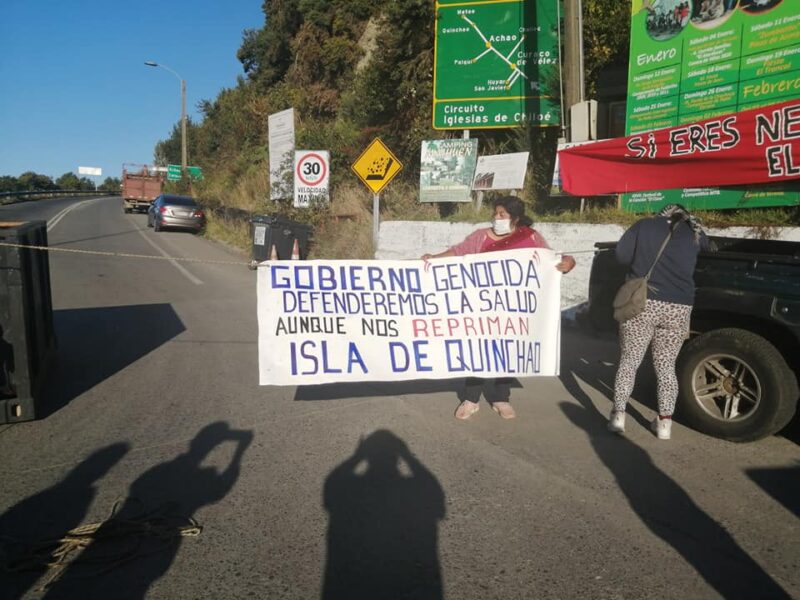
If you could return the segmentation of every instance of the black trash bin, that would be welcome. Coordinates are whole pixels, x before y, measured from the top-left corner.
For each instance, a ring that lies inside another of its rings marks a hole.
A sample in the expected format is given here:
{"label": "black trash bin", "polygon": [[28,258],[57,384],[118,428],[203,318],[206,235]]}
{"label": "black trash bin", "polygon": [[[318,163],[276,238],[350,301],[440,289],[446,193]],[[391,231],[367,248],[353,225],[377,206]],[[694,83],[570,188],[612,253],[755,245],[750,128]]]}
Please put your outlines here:
{"label": "black trash bin", "polygon": [[311,237],[311,226],[278,216],[266,215],[254,215],[250,221],[250,229],[252,244],[252,259],[254,264],[271,258],[273,246],[277,257],[282,260],[291,259],[295,240],[298,242],[299,258],[305,260],[308,254],[308,247]]}
{"label": "black trash bin", "polygon": [[[41,399],[48,367],[55,351],[48,252],[17,247],[0,246],[0,423],[24,421],[36,418],[41,409]],[[46,222],[37,220],[25,222],[0,222],[0,242],[25,246],[47,246]]]}

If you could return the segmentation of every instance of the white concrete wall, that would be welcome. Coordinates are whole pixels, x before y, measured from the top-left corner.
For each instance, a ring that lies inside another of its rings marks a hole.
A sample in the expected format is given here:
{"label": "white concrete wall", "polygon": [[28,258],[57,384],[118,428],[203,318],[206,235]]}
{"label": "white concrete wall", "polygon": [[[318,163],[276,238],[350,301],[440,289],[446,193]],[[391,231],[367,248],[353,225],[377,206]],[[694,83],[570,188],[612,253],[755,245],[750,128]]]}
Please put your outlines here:
{"label": "white concrete wall", "polygon": [[[541,223],[534,225],[554,250],[573,255],[576,260],[576,268],[562,279],[562,307],[571,317],[575,308],[587,300],[589,275],[596,242],[617,241],[624,231],[622,226],[610,224]],[[407,259],[418,258],[425,253],[438,253],[459,242],[478,227],[489,227],[490,223],[457,223],[402,221],[381,222],[378,248],[375,259]],[[772,228],[768,230],[743,227],[709,229],[709,235],[744,238],[753,237],[764,237],[767,232],[770,238],[800,242],[800,228]]]}

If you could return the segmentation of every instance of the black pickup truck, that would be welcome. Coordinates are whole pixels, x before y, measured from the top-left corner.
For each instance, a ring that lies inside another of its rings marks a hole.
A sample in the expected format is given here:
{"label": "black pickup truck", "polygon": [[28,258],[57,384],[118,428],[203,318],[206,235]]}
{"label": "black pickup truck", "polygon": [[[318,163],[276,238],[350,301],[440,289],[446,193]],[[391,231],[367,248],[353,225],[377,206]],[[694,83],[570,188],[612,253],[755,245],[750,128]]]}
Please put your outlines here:
{"label": "black pickup truck", "polygon": [[[695,273],[696,299],[692,315],[691,334],[678,359],[677,370],[680,387],[678,414],[686,424],[706,434],[736,442],[753,441],[776,433],[791,421],[797,410],[800,374],[800,242],[712,237],[717,250],[699,254]],[[612,316],[612,299],[625,277],[626,269],[615,260],[613,243],[597,243],[590,278],[588,304],[579,315],[579,322],[597,331],[616,331],[617,325]]]}

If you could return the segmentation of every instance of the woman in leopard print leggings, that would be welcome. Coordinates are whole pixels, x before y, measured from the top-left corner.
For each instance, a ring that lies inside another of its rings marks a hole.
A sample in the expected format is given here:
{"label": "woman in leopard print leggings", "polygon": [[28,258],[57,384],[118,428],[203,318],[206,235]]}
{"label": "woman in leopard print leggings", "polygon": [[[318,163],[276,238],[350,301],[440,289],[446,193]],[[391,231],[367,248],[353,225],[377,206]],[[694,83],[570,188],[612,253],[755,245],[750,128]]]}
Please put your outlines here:
{"label": "woman in leopard print leggings", "polygon": [[624,412],[634,385],[636,373],[651,342],[653,361],[658,383],[657,394],[659,415],[671,416],[674,411],[678,394],[678,384],[675,369],[675,363],[681,347],[689,332],[691,306],[654,300],[647,300],[645,310],[635,317],[620,324],[620,336],[621,356],[615,381],[614,398],[614,411]]}
{"label": "woman in leopard print leggings", "polygon": [[[620,324],[620,358],[615,380],[614,403],[608,426],[611,431],[623,434],[625,427],[625,409],[634,385],[636,374],[648,347],[652,345],[653,362],[657,377],[658,417],[652,422],[652,429],[660,439],[669,439],[671,435],[671,419],[678,397],[678,383],[675,368],[676,359],[684,340],[688,337],[694,293],[693,274],[699,250],[708,248],[708,240],[697,221],[681,205],[668,205],[655,217],[640,220],[624,233],[616,248],[617,260],[629,266],[629,277],[643,277],[655,262],[649,281],[649,287],[645,310],[638,315]],[[671,236],[657,262],[658,251],[668,235]]]}

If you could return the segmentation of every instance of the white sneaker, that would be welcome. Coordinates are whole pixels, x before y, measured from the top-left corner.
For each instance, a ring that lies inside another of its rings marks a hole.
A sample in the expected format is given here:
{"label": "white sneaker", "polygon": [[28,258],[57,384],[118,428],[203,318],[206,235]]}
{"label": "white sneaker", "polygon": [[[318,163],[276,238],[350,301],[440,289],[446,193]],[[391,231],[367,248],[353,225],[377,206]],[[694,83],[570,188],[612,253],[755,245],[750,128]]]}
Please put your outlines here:
{"label": "white sneaker", "polygon": [[660,440],[669,440],[671,437],[671,431],[672,419],[661,419],[657,417],[651,422],[651,428],[652,430]]}
{"label": "white sneaker", "polygon": [[619,411],[612,411],[607,426],[609,431],[620,434],[624,433],[625,429],[625,419],[626,413]]}

